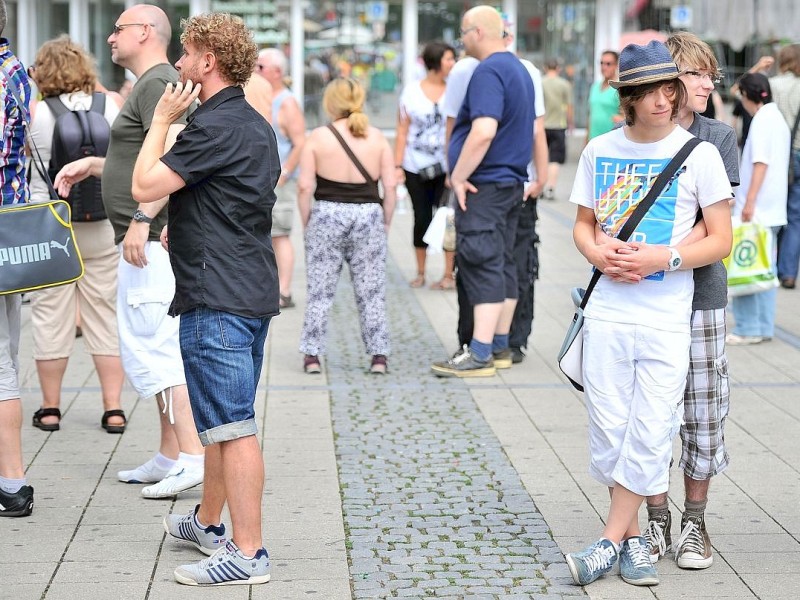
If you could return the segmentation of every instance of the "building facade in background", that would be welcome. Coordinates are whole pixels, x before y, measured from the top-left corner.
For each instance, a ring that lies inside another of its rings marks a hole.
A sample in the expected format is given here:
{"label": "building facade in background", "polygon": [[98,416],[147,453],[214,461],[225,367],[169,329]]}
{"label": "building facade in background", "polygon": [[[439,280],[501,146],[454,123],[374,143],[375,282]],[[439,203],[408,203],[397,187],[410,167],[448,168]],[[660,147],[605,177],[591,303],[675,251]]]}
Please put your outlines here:
{"label": "building facade in background", "polygon": [[[514,28],[517,53],[539,65],[550,56],[558,57],[564,66],[564,75],[574,83],[576,126],[584,126],[589,87],[599,71],[596,58],[606,49],[620,50],[626,41],[646,41],[648,37],[664,36],[671,29],[689,29],[711,43],[727,73],[723,94],[745,67],[778,44],[800,39],[800,9],[796,0],[731,0],[722,11],[718,0],[583,0],[579,1],[509,0],[486,1],[458,0],[150,0],[168,13],[175,31],[180,31],[180,19],[209,10],[241,14],[261,47],[278,46],[288,52],[293,91],[315,111],[319,94],[317,74],[324,78],[344,73],[359,78],[369,90],[368,113],[376,126],[393,129],[396,117],[396,96],[404,82],[418,74],[417,57],[421,45],[436,38],[456,43],[462,12],[478,4],[491,4],[504,13]],[[64,32],[81,43],[96,57],[100,79],[109,89],[119,88],[127,74],[111,62],[106,40],[119,14],[137,2],[128,0],[8,0],[9,22],[6,33],[24,64],[30,64],[40,44]],[[181,50],[174,34],[170,57],[176,61]]]}

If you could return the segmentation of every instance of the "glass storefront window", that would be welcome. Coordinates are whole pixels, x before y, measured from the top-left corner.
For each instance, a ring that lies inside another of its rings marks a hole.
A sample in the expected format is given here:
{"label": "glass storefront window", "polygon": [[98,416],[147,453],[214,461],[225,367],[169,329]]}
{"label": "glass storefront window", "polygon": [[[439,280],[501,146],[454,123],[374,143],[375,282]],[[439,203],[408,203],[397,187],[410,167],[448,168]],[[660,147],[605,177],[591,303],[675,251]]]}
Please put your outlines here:
{"label": "glass storefront window", "polygon": [[546,22],[548,44],[546,48],[547,56],[558,58],[562,65],[562,75],[573,84],[573,101],[575,126],[581,128],[587,124],[589,90],[594,79],[595,68],[594,43],[595,1],[577,1],[567,2],[548,3]]}
{"label": "glass storefront window", "polygon": [[120,14],[125,10],[123,1],[95,0],[89,6],[89,39],[88,50],[92,53],[96,60],[99,81],[110,90],[117,90],[124,79],[124,71],[112,63],[110,55],[110,49],[107,41],[112,29],[113,25]]}

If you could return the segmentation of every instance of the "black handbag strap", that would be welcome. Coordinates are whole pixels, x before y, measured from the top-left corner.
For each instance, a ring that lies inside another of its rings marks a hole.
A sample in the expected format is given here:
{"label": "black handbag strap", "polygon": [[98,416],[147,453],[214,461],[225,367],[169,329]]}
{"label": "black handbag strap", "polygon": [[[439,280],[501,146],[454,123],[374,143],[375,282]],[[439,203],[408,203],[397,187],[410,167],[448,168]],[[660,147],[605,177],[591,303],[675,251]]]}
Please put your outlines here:
{"label": "black handbag strap", "polygon": [[51,199],[56,200],[60,199],[55,189],[52,181],[45,166],[30,130],[30,126],[25,116],[24,104],[21,99],[21,95],[17,84],[13,79],[7,69],[4,66],[1,70],[5,78],[8,90],[11,92],[23,118],[23,127],[30,145],[31,150],[35,156],[32,156],[32,161],[39,175],[47,185]]}
{"label": "black handbag strap", "polygon": [[332,123],[329,123],[327,127],[333,134],[339,142],[353,163],[368,183],[376,185],[377,181],[372,178],[363,165],[353,152],[344,139]]}
{"label": "black handbag strap", "polygon": [[[702,142],[699,138],[692,137],[676,154],[658,176],[643,200],[639,202],[635,209],[622,228],[617,238],[626,242],[645,215],[649,210],[658,196],[671,180],[677,171],[696,146]],[[592,277],[583,297],[580,308],[584,309],[592,292],[603,273],[595,267]]]}
{"label": "black handbag strap", "polygon": [[[791,131],[790,144],[790,154],[794,147],[794,140],[796,136],[798,130],[798,126],[800,126],[800,106],[799,108]],[[792,164],[791,161],[790,159],[790,164]]]}

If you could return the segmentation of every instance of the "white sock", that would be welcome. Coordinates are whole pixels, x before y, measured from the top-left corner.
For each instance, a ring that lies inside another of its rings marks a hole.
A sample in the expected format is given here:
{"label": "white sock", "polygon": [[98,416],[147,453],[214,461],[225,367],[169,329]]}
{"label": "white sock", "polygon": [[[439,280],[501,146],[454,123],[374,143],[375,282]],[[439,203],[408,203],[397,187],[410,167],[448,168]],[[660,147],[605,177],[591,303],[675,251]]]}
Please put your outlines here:
{"label": "white sock", "polygon": [[153,460],[156,467],[160,469],[165,471],[169,471],[174,465],[177,461],[166,456],[159,452],[155,456]]}
{"label": "white sock", "polygon": [[178,461],[183,464],[200,468],[204,467],[204,454],[189,454],[182,452],[179,453]]}
{"label": "white sock", "polygon": [[18,492],[26,483],[26,479],[13,479],[7,478],[0,476],[0,489],[7,493],[12,494]]}

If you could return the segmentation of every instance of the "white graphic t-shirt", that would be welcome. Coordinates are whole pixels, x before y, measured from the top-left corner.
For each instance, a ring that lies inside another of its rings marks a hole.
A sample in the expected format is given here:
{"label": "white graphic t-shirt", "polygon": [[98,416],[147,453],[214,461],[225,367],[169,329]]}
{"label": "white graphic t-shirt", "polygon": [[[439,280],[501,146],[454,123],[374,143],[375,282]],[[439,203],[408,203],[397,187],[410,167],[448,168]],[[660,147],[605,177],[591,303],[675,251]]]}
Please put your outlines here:
{"label": "white graphic t-shirt", "polygon": [[[614,238],[671,159],[692,136],[680,127],[676,127],[667,137],[655,143],[636,143],[626,139],[624,127],[591,139],[581,155],[570,201],[593,210],[603,231]],[[732,197],[731,188],[722,160],[716,148],[707,141],[696,147],[641,221],[629,240],[651,244],[675,246],[687,236],[693,227],[699,209]],[[688,331],[693,291],[692,270],[670,272],[656,272],[637,284],[614,282],[606,277],[601,277],[587,305],[585,316],[606,321],[643,325],[670,331]]]}
{"label": "white graphic t-shirt", "polygon": [[422,169],[438,163],[444,167],[445,161],[444,145],[445,137],[445,118],[441,106],[444,100],[444,96],[437,102],[431,101],[422,90],[421,85],[418,81],[410,84],[405,87],[399,99],[399,108],[401,115],[409,118],[407,141],[402,163],[403,168],[407,171],[417,173]]}

